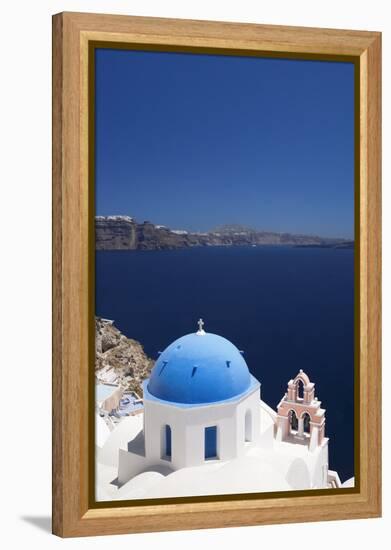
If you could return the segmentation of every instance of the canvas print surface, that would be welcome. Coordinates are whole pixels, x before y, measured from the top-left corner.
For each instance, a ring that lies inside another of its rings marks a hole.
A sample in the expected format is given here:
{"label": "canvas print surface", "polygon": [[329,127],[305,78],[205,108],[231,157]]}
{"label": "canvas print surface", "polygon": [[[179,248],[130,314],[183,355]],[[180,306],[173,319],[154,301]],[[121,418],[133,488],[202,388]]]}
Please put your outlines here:
{"label": "canvas print surface", "polygon": [[95,500],[116,501],[344,488],[354,486],[355,282],[354,64],[342,62],[98,48],[95,52],[94,100],[95,232]]}

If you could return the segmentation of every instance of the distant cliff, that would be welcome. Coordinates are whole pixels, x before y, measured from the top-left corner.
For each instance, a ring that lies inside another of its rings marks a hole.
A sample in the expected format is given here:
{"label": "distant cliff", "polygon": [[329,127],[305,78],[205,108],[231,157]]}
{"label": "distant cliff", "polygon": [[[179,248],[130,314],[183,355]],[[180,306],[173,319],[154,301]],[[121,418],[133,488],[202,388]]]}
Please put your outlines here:
{"label": "distant cliff", "polygon": [[148,221],[140,223],[133,218],[126,216],[96,216],[95,223],[96,250],[152,250],[171,249],[198,246],[230,246],[283,245],[333,247],[349,247],[352,243],[343,239],[331,239],[315,236],[259,231],[255,229],[237,225],[225,225],[205,233],[189,232],[182,230],[173,230],[165,226],[154,224]]}
{"label": "distant cliff", "polygon": [[149,375],[153,365],[155,362],[146,355],[141,344],[137,341],[128,338],[119,331],[114,325],[113,321],[96,317],[95,350],[95,374],[98,379],[103,382],[115,384],[122,383],[127,389],[136,392],[141,398],[142,394],[142,383]]}

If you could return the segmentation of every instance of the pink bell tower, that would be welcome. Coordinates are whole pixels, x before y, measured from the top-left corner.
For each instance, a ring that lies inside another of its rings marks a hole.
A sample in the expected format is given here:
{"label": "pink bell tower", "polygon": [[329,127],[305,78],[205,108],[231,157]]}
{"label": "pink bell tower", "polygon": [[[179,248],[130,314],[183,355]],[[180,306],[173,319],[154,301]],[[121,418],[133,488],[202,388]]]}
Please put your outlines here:
{"label": "pink bell tower", "polygon": [[321,403],[315,396],[315,385],[310,380],[306,373],[300,370],[296,377],[289,381],[287,391],[277,407],[277,428],[276,439],[279,441],[286,441],[291,443],[308,444],[310,452],[314,450],[319,446],[326,444],[328,440],[325,436],[325,409],[321,409]]}

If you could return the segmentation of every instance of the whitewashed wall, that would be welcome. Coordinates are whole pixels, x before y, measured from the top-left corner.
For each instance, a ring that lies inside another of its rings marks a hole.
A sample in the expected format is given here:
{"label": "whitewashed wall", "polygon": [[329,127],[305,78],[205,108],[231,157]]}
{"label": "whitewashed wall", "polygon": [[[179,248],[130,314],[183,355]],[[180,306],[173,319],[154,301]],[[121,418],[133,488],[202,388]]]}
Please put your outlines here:
{"label": "whitewashed wall", "polygon": [[[146,459],[152,464],[165,463],[176,469],[188,466],[196,466],[204,463],[204,431],[207,426],[217,426],[217,447],[219,459],[226,460],[241,456],[244,452],[246,445],[259,443],[260,435],[260,417],[259,406],[260,392],[257,388],[241,400],[196,407],[177,407],[158,401],[145,399],[144,403],[145,407],[144,418]],[[165,425],[169,425],[171,429],[171,462],[162,458],[162,435]],[[252,418],[252,442],[245,443],[245,415],[247,410],[251,410]]]}

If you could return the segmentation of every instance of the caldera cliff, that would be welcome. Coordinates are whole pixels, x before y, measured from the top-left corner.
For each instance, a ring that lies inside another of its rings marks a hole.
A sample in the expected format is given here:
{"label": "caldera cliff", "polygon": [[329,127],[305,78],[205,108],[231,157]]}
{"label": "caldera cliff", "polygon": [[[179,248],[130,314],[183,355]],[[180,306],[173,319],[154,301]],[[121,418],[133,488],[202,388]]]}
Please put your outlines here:
{"label": "caldera cliff", "polygon": [[159,250],[201,246],[243,246],[272,245],[308,246],[331,247],[352,247],[352,240],[325,238],[319,236],[261,231],[244,226],[236,225],[226,225],[207,232],[190,232],[183,230],[174,230],[162,225],[157,225],[147,221],[139,223],[133,218],[126,216],[96,216],[95,221],[95,241],[97,250]]}
{"label": "caldera cliff", "polygon": [[141,397],[142,395],[142,383],[149,375],[154,363],[154,361],[146,355],[142,346],[138,341],[128,338],[123,334],[114,326],[114,322],[110,320],[96,317],[95,322],[95,375],[98,380],[104,383],[117,384],[121,384],[128,390],[135,392]]}

